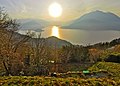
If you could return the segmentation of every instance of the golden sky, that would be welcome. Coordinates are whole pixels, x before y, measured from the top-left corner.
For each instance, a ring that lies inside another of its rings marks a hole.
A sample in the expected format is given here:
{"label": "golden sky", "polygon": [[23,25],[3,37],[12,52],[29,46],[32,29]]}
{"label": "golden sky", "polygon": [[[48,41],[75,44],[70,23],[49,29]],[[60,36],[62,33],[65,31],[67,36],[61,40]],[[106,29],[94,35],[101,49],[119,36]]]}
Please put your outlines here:
{"label": "golden sky", "polygon": [[[50,21],[52,20],[61,21],[67,21],[75,19],[85,14],[86,13],[97,10],[99,10],[107,12],[111,12],[119,16],[120,16],[120,12],[119,8],[120,4],[120,0],[0,0],[0,6],[1,6],[5,7],[11,17],[12,16],[14,18],[20,19],[27,18],[42,19]],[[50,16],[48,12],[48,8],[51,3],[54,3],[55,2],[59,3],[62,7],[63,11],[62,16],[59,16],[61,17],[55,19]]]}

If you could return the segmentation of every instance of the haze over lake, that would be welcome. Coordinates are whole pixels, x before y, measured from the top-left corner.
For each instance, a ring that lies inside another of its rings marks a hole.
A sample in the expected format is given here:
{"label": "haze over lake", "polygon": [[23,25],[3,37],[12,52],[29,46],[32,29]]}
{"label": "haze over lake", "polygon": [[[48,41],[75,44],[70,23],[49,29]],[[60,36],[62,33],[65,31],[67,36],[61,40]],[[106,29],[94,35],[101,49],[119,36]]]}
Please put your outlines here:
{"label": "haze over lake", "polygon": [[[120,37],[120,32],[118,31],[113,31],[111,30],[107,31],[109,30],[105,31],[89,31],[74,29],[65,29],[59,28],[60,37],[61,39],[65,39],[65,40],[69,41],[74,44],[84,44],[82,45],[92,44],[100,42],[105,42],[110,41],[116,38]],[[47,27],[49,28],[46,28],[45,27],[44,32],[42,32],[42,36],[44,37],[48,37],[51,36],[51,31],[52,27]]]}
{"label": "haze over lake", "polygon": [[[66,29],[60,28],[58,27],[59,34],[59,38],[62,39],[66,40],[74,44],[77,44],[82,45],[80,44],[84,45],[93,44],[100,42],[105,42],[110,41],[112,40],[120,37],[120,32],[118,31],[109,30],[105,31],[107,30],[101,31],[90,31],[86,30],[72,29]],[[42,37],[46,38],[50,36],[52,36],[52,28],[55,26],[49,26],[49,27],[42,29],[45,31],[42,31]],[[18,31],[23,34],[27,33],[26,32],[25,29],[24,31]]]}

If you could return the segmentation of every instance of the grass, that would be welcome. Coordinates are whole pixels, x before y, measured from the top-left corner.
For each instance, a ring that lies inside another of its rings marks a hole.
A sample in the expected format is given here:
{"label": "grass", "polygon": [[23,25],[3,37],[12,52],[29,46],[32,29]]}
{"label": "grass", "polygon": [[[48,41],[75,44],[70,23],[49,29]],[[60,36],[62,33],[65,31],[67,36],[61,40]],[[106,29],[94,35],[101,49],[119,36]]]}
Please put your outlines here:
{"label": "grass", "polygon": [[47,77],[31,76],[6,76],[0,77],[0,86],[120,86],[120,64],[116,63],[106,62],[99,62],[93,65],[93,66],[88,69],[91,71],[97,71],[95,72],[102,70],[108,71],[108,72],[112,74],[112,76],[108,78],[107,77],[105,78],[106,77],[102,78],[85,78],[87,79],[83,78],[85,79],[81,78],[72,78],[74,77],[63,78]]}
{"label": "grass", "polygon": [[98,71],[103,70],[108,72],[113,75],[112,76],[112,77],[116,77],[120,78],[120,64],[119,63],[105,62],[99,62],[97,63],[88,69],[91,71]]}
{"label": "grass", "polygon": [[12,76],[10,77],[0,77],[0,86],[79,86],[77,85],[82,86],[118,86],[120,85],[120,81],[118,78],[117,80],[104,78],[91,78],[87,79],[75,78],[59,78],[49,77],[45,77],[33,76],[35,77],[27,76]]}

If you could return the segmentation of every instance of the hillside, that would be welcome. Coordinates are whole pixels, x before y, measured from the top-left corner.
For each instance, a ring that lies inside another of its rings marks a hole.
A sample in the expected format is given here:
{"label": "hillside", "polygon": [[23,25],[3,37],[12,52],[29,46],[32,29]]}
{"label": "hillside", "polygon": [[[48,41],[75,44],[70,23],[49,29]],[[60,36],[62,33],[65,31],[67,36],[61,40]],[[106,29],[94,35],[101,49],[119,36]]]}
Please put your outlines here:
{"label": "hillside", "polygon": [[112,74],[113,77],[120,77],[120,64],[119,63],[105,62],[99,62],[93,65],[93,66],[88,69],[91,71],[102,71],[100,70],[106,71]]}
{"label": "hillside", "polygon": [[46,38],[46,41],[49,46],[60,48],[61,47],[66,45],[70,46],[68,45],[73,45],[71,43],[65,40],[63,40],[53,36]]}
{"label": "hillside", "polygon": [[[63,46],[69,45],[67,46],[72,45],[71,43],[65,40],[63,40],[53,36],[50,37],[46,38],[41,38],[42,41],[44,39],[46,42],[47,46],[53,47],[56,48],[54,47],[58,48],[61,48]],[[14,36],[16,40],[20,39],[26,37],[24,36],[28,37],[28,36],[22,34],[16,33],[14,33]],[[30,43],[35,43],[37,41],[34,41],[38,39],[36,38],[32,38],[30,37],[31,38],[27,41]]]}
{"label": "hillside", "polygon": [[79,18],[73,21],[72,22],[70,25],[63,26],[63,28],[74,29],[90,30],[120,30],[120,17],[118,17],[118,16],[114,14],[109,12],[98,11],[95,11],[91,12],[82,16]]}

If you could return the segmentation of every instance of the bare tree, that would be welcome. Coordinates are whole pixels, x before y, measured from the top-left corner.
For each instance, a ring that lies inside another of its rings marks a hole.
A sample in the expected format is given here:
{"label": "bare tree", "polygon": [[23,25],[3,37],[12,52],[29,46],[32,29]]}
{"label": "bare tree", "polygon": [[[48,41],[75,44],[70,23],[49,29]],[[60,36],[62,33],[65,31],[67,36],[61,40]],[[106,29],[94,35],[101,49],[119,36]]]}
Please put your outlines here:
{"label": "bare tree", "polygon": [[30,38],[29,36],[21,36],[16,33],[16,30],[17,32],[20,28],[20,24],[15,20],[10,18],[6,12],[5,13],[4,8],[0,7],[0,37],[1,35],[0,42],[0,46],[1,44],[0,49],[0,55],[2,59],[4,67],[6,71],[6,74],[9,75],[9,74],[13,75],[11,72],[12,69],[10,69],[14,67],[12,66],[16,66],[18,65],[13,65],[12,60],[16,59],[15,58],[16,57],[17,57],[16,61],[13,61],[15,62],[17,61],[17,63],[19,63],[18,60],[19,62],[18,58],[19,60],[20,56],[15,54],[19,53],[17,51],[17,50],[20,46],[27,42]]}
{"label": "bare tree", "polygon": [[45,74],[46,69],[46,65],[48,61],[48,47],[47,47],[45,38],[41,38],[41,32],[37,33],[39,32],[29,32],[29,35],[30,33],[33,38],[31,39],[32,47],[31,45],[33,55],[31,59],[31,66],[33,71],[33,75],[38,75]]}

